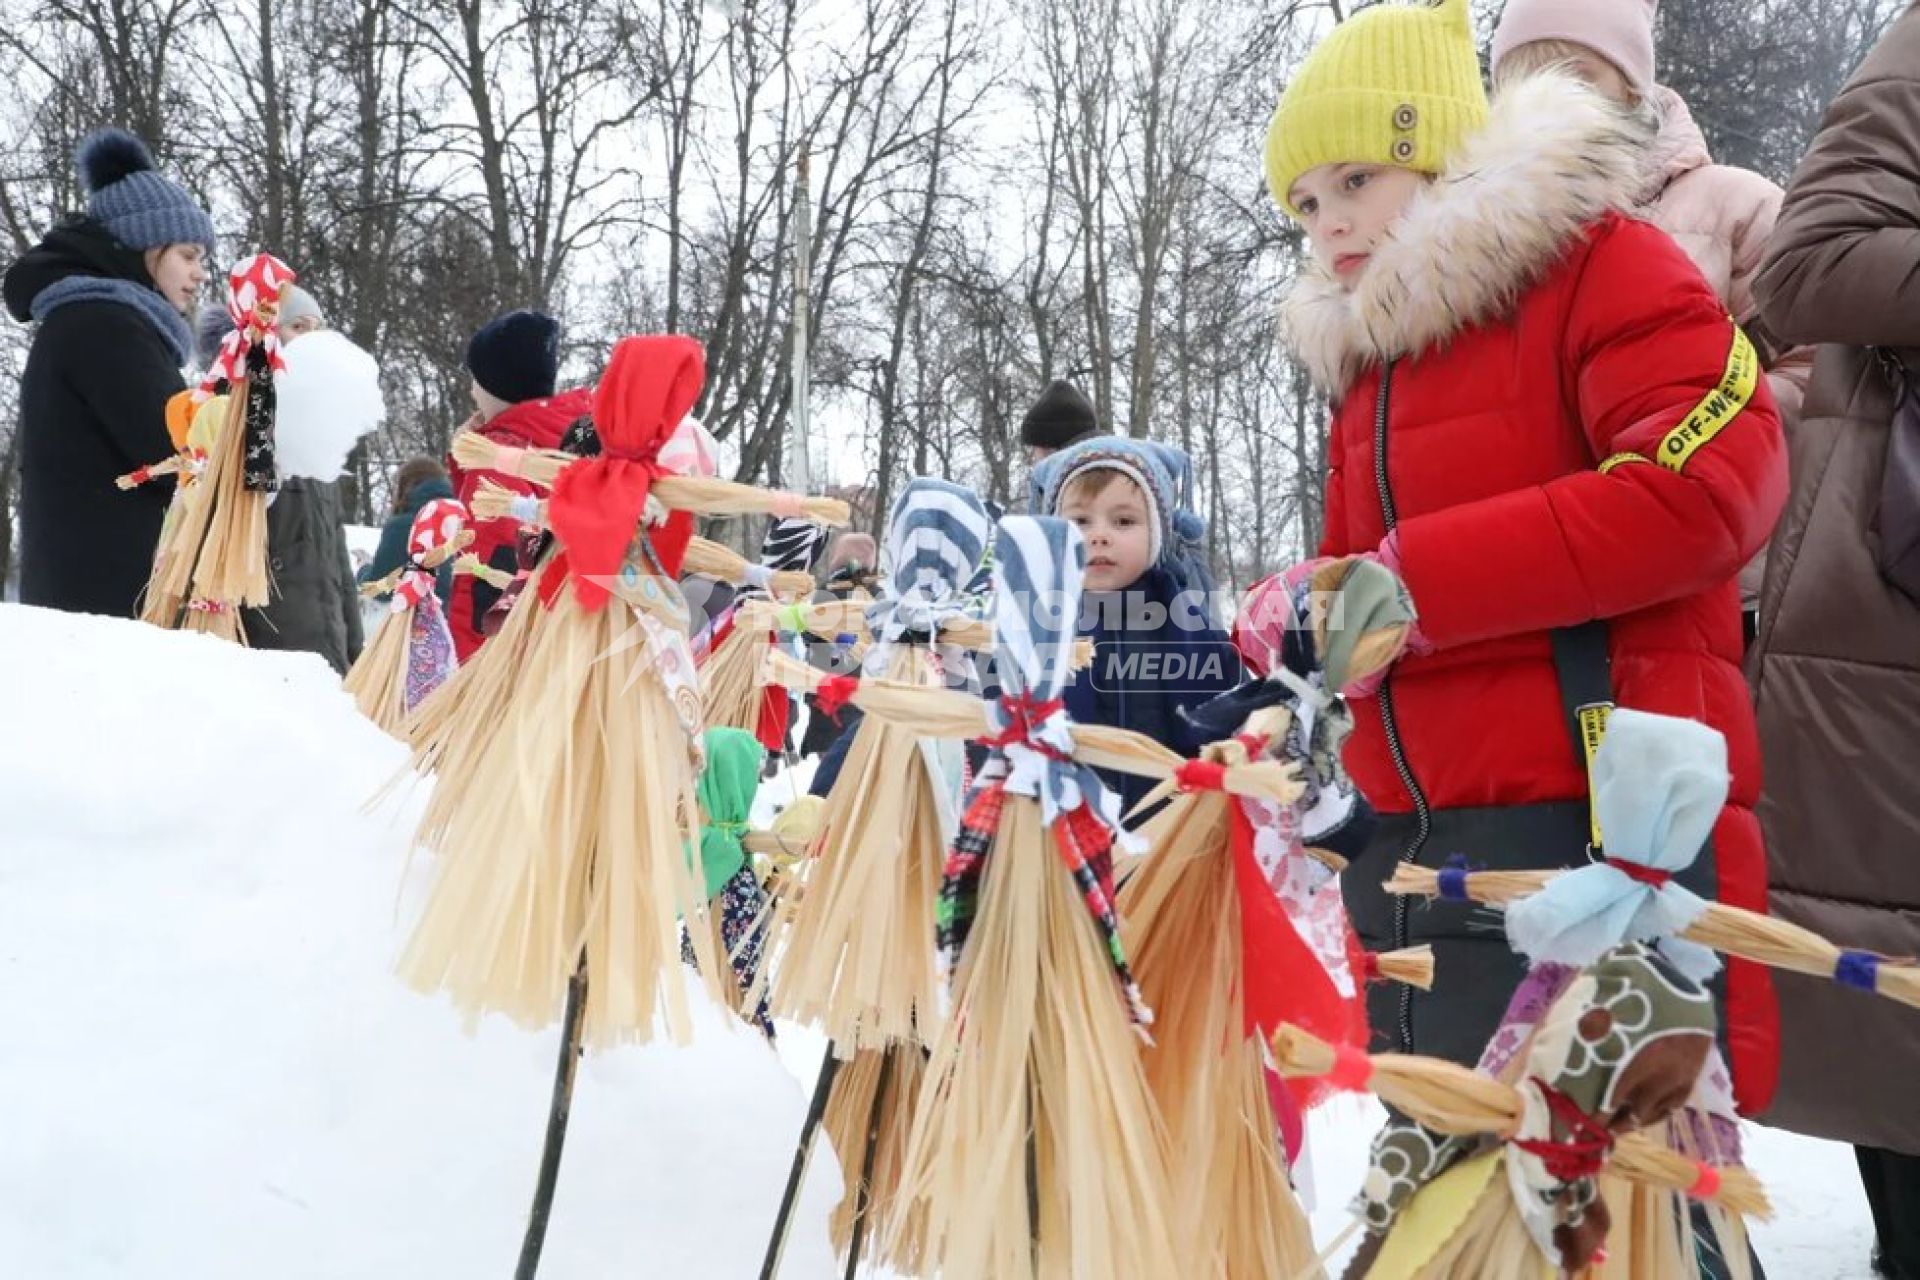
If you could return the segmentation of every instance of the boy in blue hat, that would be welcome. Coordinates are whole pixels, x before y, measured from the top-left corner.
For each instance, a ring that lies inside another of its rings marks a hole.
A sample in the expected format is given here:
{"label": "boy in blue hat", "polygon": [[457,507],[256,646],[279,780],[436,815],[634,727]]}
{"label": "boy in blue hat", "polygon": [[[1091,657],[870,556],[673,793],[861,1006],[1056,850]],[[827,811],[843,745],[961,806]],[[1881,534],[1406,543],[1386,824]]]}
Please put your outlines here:
{"label": "boy in blue hat", "polygon": [[[1086,540],[1088,560],[1079,632],[1094,641],[1094,662],[1066,689],[1066,704],[1076,722],[1109,725],[1138,732],[1188,756],[1205,744],[1184,712],[1239,684],[1243,670],[1226,631],[1217,623],[1203,545],[1206,524],[1191,508],[1191,462],[1182,450],[1152,441],[1096,435],[1046,458],[1034,473],[1044,512],[1073,522]],[[1107,780],[1129,809],[1153,787],[1148,780],[1110,774]]]}

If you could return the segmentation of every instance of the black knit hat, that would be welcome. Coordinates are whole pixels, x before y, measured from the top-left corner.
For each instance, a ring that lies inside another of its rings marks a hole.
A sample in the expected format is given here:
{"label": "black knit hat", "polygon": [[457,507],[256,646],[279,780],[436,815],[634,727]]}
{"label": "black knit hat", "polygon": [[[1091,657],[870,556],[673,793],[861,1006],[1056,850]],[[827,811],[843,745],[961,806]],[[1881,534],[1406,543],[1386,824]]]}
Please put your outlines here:
{"label": "black knit hat", "polygon": [[481,388],[504,402],[514,404],[551,397],[555,391],[558,374],[560,325],[554,318],[536,311],[518,310],[502,314],[481,327],[470,341],[466,355],[466,366]]}
{"label": "black knit hat", "polygon": [[1025,415],[1021,423],[1020,440],[1023,445],[1062,450],[1081,439],[1100,433],[1094,407],[1079,389],[1065,380],[1054,380],[1042,393]]}

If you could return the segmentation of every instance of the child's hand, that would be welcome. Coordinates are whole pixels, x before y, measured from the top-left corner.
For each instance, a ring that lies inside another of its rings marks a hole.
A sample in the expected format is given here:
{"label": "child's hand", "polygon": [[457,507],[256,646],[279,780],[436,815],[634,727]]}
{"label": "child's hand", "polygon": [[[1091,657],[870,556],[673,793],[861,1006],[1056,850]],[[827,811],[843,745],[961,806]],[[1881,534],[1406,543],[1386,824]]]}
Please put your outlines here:
{"label": "child's hand", "polygon": [[1418,628],[1417,612],[1398,574],[1397,540],[1391,534],[1379,551],[1313,563],[1307,583],[1316,649],[1325,667],[1327,683],[1350,699],[1373,696],[1394,664],[1409,653],[1419,656],[1432,651]]}

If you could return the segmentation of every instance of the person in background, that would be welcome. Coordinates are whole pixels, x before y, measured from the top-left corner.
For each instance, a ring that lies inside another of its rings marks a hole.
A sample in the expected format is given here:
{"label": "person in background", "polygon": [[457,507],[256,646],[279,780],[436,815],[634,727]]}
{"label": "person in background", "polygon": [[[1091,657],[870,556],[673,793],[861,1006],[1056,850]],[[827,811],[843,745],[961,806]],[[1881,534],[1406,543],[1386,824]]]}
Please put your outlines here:
{"label": "person in background", "polygon": [[[279,377],[280,415],[277,465],[281,482],[268,507],[268,541],[271,600],[264,608],[243,610],[242,618],[249,644],[258,649],[315,652],[344,676],[364,647],[365,630],[357,582],[346,545],[344,508],[338,481],[358,430],[372,430],[385,410],[348,424],[349,413],[370,414],[380,402],[376,364],[329,327],[316,297],[296,284],[283,294],[277,327],[288,367]],[[328,401],[318,413],[304,411],[313,396]],[[311,449],[301,449],[295,432],[311,434]]]}
{"label": "person in background", "polygon": [[[430,501],[454,498],[454,491],[444,466],[436,459],[423,455],[417,455],[406,460],[394,475],[388,517],[383,523],[380,540],[373,556],[355,575],[360,583],[377,581],[405,564],[413,521],[421,508]],[[445,608],[450,601],[454,578],[453,564],[450,560],[437,572],[435,591]]]}
{"label": "person in background", "polygon": [[[1920,382],[1920,299],[1912,285],[1920,276],[1920,9],[1905,9],[1830,107],[1790,186],[1754,291],[1771,330],[1796,343],[1819,344],[1799,430],[1790,440],[1790,498],[1773,543],[1751,664],[1768,786],[1758,809],[1770,854],[1772,914],[1816,930],[1841,946],[1894,957],[1920,955],[1920,794],[1912,766],[1920,751],[1920,600],[1897,587],[1880,571],[1881,527],[1920,504],[1920,474],[1898,465],[1893,439],[1920,436],[1920,408],[1910,401]],[[1778,978],[1783,1046],[1780,1092],[1767,1120],[1783,1128],[1854,1144],[1877,1235],[1876,1270],[1897,1280],[1920,1280],[1920,1113],[1913,1086],[1920,1077],[1920,1017],[1884,999],[1785,973]]]}
{"label": "person in background", "polygon": [[67,215],[7,270],[3,285],[6,308],[16,320],[37,324],[20,384],[20,600],[29,605],[123,617],[134,617],[174,488],[170,479],[121,491],[115,478],[174,452],[164,419],[168,400],[186,387],[182,372],[192,356],[193,339],[188,320],[207,278],[215,231],[206,209],[180,185],[159,173],[145,144],[125,130],[108,129],[90,136],[78,149],[77,166],[87,201],[85,212]]}
{"label": "person in background", "polygon": [[1029,464],[1035,471],[1030,473],[1028,510],[1037,514],[1043,510],[1037,469],[1046,459],[1063,449],[1099,434],[1101,430],[1094,406],[1074,384],[1057,378],[1050,383],[1023,416],[1019,434],[1020,443],[1025,447]]}
{"label": "person in background", "polygon": [[[560,323],[551,316],[532,310],[516,310],[500,315],[481,327],[467,344],[466,361],[475,411],[460,429],[475,431],[497,445],[521,448],[557,449],[571,424],[592,414],[592,389],[556,390],[560,360]],[[501,592],[471,574],[456,575],[448,615],[458,658],[467,662],[488,638],[484,619]],[[512,517],[470,523],[477,537],[470,550],[481,562],[512,575],[518,568],[516,537],[520,526]],[[537,493],[525,480],[489,470],[469,471],[451,463],[448,470],[457,498],[470,508],[483,479],[522,496]]]}
{"label": "person in background", "polygon": [[[1496,92],[1550,67],[1574,74],[1624,110],[1647,144],[1641,155],[1641,187],[1635,194],[1640,214],[1675,238],[1756,346],[1789,438],[1797,422],[1812,362],[1811,349],[1788,346],[1768,327],[1755,302],[1753,281],[1774,228],[1783,192],[1771,180],[1751,171],[1715,164],[1685,101],[1673,89],[1658,83],[1653,26],[1659,0],[1509,0],[1492,42],[1492,68]],[[1746,639],[1752,639],[1766,558],[1764,550],[1743,569],[1740,580]]]}

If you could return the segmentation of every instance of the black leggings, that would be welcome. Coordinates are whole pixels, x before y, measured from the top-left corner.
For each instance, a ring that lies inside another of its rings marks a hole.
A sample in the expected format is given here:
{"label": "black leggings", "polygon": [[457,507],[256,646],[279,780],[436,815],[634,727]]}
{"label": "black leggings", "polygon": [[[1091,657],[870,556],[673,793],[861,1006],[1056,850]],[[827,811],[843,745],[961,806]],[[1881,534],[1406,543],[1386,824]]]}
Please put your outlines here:
{"label": "black leggings", "polygon": [[1920,1280],[1920,1157],[1867,1147],[1854,1148],[1886,1273],[1897,1280]]}

